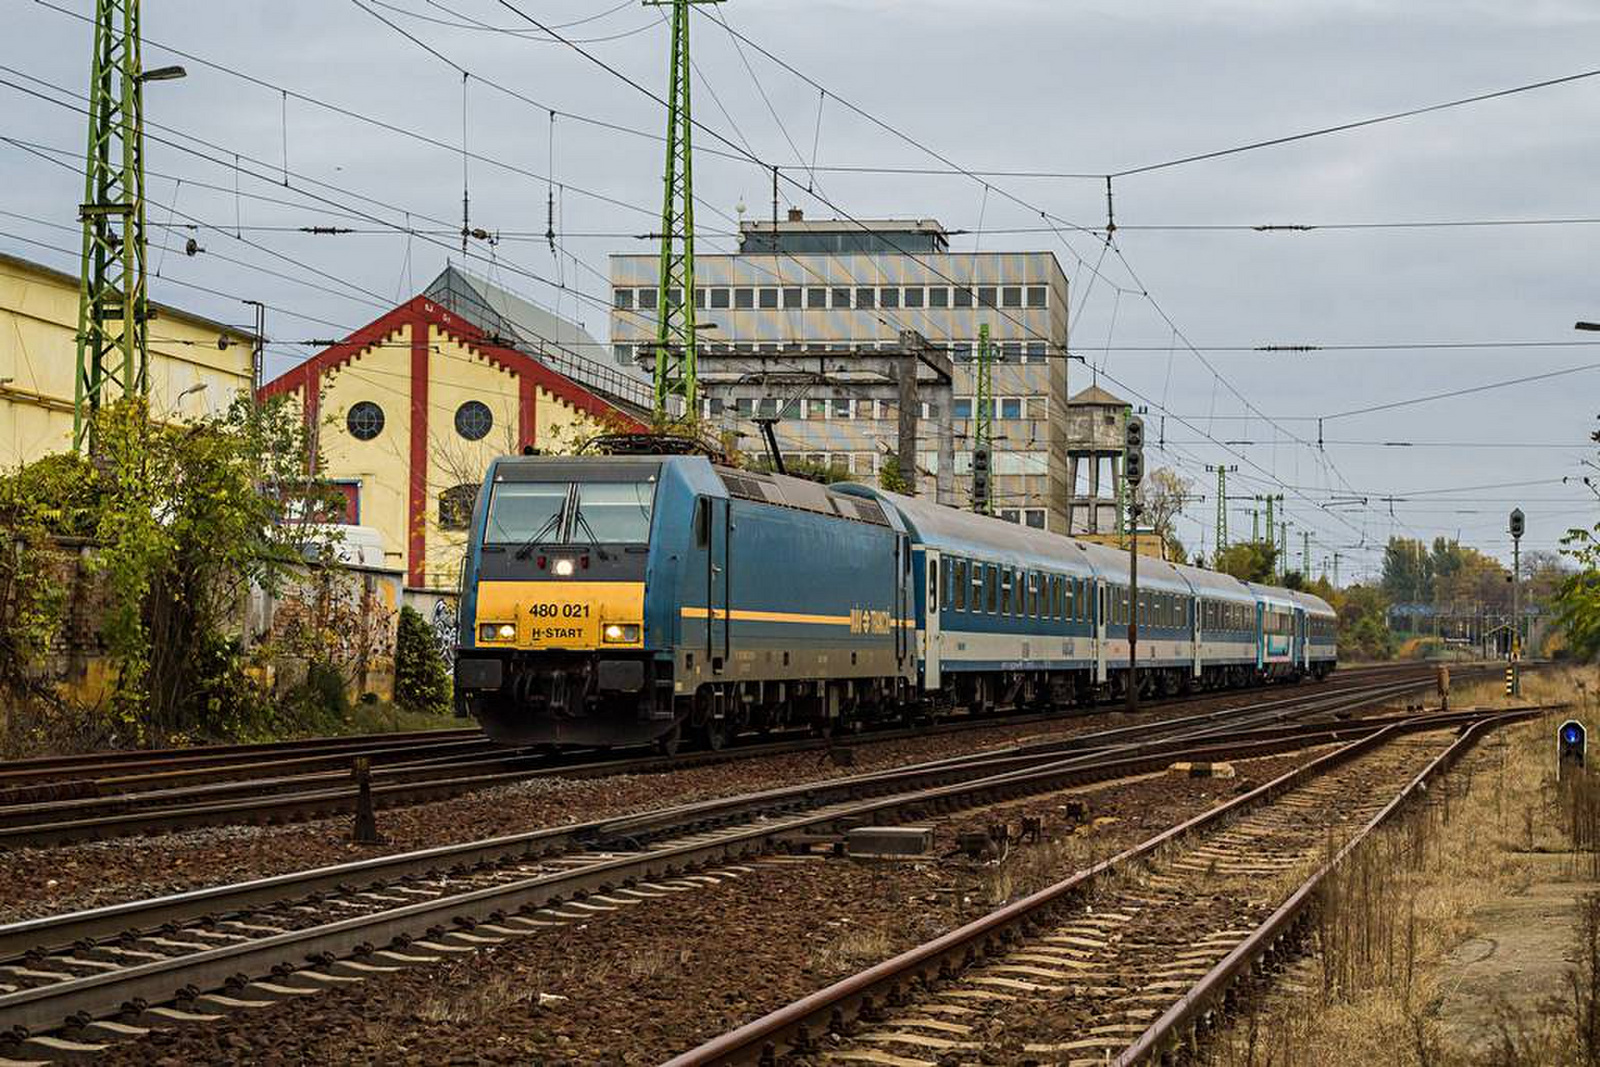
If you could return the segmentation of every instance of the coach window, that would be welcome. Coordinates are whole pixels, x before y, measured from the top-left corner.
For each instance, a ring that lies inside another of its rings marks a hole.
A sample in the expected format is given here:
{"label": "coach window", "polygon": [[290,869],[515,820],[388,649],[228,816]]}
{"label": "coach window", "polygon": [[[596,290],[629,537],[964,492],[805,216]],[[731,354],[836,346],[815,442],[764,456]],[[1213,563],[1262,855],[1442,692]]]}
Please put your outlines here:
{"label": "coach window", "polygon": [[1000,576],[998,566],[989,563],[985,568],[986,604],[988,613],[997,614],[1000,592]]}
{"label": "coach window", "polygon": [[956,560],[953,569],[953,592],[952,605],[955,610],[962,611],[966,610],[967,590],[967,562],[963,560]]}
{"label": "coach window", "polygon": [[939,587],[938,564],[937,560],[929,560],[928,565],[929,570],[928,577],[928,596],[929,602],[928,607],[930,612],[936,612],[938,608],[938,597]]}
{"label": "coach window", "polygon": [[999,614],[1006,615],[1011,614],[1012,570],[1009,566],[1000,570],[1000,591]]}

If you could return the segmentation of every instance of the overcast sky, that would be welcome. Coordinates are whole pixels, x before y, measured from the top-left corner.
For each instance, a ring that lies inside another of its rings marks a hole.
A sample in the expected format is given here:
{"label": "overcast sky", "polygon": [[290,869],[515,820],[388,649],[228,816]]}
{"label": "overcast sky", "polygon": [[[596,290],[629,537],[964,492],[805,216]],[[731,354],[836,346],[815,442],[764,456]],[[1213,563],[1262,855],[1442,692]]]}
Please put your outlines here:
{"label": "overcast sky", "polygon": [[[1581,474],[1600,407],[1600,369],[1325,422],[1319,451],[1316,417],[1600,361],[1600,346],[1255,353],[1223,350],[1267,344],[1381,345],[1405,342],[1588,342],[1572,322],[1600,317],[1593,250],[1600,224],[1275,232],[1142,229],[1138,227],[1600,218],[1599,77],[1384,124],[1115,180],[1117,250],[1104,255],[1101,235],[1071,231],[959,235],[952,247],[1054,251],[1074,286],[1072,341],[1116,393],[1149,405],[1150,436],[1169,442],[1154,463],[1178,466],[1208,499],[1190,506],[1181,534],[1193,548],[1212,541],[1215,487],[1205,463],[1239,463],[1229,493],[1285,491],[1298,564],[1301,528],[1313,531],[1317,560],[1339,550],[1346,582],[1374,566],[1388,535],[1456,537],[1508,558],[1505,512],[1520,502],[1529,517],[1524,548],[1552,548],[1567,526],[1596,518],[1595,497],[1562,477]],[[728,0],[713,13],[827,89],[819,120],[819,91],[732,38],[702,9],[693,18],[696,117],[761,160],[819,168],[793,174],[852,217],[930,217],[964,231],[1041,228],[1041,212],[1093,228],[1106,220],[1102,179],[990,177],[873,174],[828,172],[826,166],[945,168],[917,143],[970,170],[1105,173],[1590,70],[1600,30],[1600,7],[1566,0],[1083,2],[1076,0]],[[248,325],[241,297],[270,303],[269,336],[285,342],[337,336],[420,290],[460,247],[455,236],[311,235],[243,227],[348,225],[454,231],[462,214],[462,74],[374,16],[376,12],[469,71],[465,114],[473,226],[543,235],[549,174],[557,184],[561,256],[536,237],[473,245],[471,266],[606,336],[606,254],[652,247],[633,236],[659,228],[662,108],[565,44],[548,42],[497,0],[288,0],[270,4],[145,0],[145,67],[183,62],[189,77],[146,88],[151,244],[186,215],[226,229],[195,233],[203,254],[150,252],[156,299]],[[88,0],[1,0],[0,78],[56,99],[85,91],[90,51]],[[0,142],[0,249],[75,271],[80,179],[11,143]],[[514,6],[658,94],[664,90],[667,32],[656,9],[608,0],[512,0]],[[726,251],[738,202],[759,218],[771,213],[770,175],[702,132],[695,167],[701,247]],[[0,84],[0,135],[45,146],[80,168],[84,116]],[[782,202],[828,217],[828,202],[785,183]],[[275,343],[269,371],[278,373],[313,349]],[[846,110],[836,97],[859,106],[918,143],[902,140]],[[557,117],[552,138],[548,107],[650,135]],[[295,94],[384,121],[392,130],[330,111]],[[1178,342],[1145,291],[1206,358]],[[1230,524],[1235,537],[1250,524],[1238,504]],[[1340,493],[1369,503],[1319,508]],[[1073,363],[1074,392],[1091,374]]]}

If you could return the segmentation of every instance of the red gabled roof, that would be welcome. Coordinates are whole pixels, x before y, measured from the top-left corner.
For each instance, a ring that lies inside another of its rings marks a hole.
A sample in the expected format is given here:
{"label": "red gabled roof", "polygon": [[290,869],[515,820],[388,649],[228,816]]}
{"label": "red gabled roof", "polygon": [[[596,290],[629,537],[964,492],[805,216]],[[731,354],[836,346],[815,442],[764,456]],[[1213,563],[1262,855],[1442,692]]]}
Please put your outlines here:
{"label": "red gabled roof", "polygon": [[617,406],[523,352],[490,342],[479,328],[420,294],[351,334],[347,338],[319,352],[297,366],[264,384],[258,392],[263,399],[305,388],[315,374],[319,375],[339,369],[391,334],[412,324],[433,326],[503,370],[527,378],[589,416],[618,418],[631,430],[644,430],[644,425]]}

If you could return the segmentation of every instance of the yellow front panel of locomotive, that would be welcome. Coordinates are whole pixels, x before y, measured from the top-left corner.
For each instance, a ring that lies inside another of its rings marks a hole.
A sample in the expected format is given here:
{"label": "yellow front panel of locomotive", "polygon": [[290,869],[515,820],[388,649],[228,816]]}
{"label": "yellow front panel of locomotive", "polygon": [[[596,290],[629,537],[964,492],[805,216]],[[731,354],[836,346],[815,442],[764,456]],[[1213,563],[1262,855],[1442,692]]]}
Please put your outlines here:
{"label": "yellow front panel of locomotive", "polygon": [[476,622],[477,646],[483,648],[561,649],[642,648],[644,583],[623,581],[486,581],[479,584]]}

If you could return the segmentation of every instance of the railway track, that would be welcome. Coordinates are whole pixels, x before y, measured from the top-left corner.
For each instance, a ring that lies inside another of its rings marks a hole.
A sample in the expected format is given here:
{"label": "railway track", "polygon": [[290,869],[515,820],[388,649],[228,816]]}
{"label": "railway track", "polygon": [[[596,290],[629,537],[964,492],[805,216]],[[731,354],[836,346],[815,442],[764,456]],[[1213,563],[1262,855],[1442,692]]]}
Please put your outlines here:
{"label": "railway track", "polygon": [[[350,812],[358,791],[348,772],[353,758],[364,757],[372,763],[372,798],[379,808],[429,802],[537,777],[594,777],[616,774],[645,774],[747,758],[820,749],[835,744],[864,743],[1037,722],[1061,722],[1063,714],[1045,712],[957,720],[928,727],[877,731],[843,742],[807,737],[669,757],[611,757],[593,753],[555,754],[495,748],[474,731],[358,739],[331,739],[246,750],[254,756],[240,763],[237,748],[173,754],[146,761],[128,758],[136,754],[112,754],[116,773],[34,782],[29,777],[85,772],[87,756],[0,766],[0,850],[241,823],[284,823]],[[1430,670],[1409,665],[1351,672],[1317,688],[1324,693],[1340,692],[1381,679],[1411,679],[1420,687],[1432,676]],[[1168,709],[1252,701],[1261,694],[1228,692],[1167,704]]]}
{"label": "railway track", "polygon": [[1541,708],[1512,712],[1441,714],[1383,727],[1131,849],[674,1058],[668,1067],[736,1063],[872,1063],[908,1067],[948,1062],[1048,1062],[1075,1065],[1136,1064],[1193,1044],[1226,1005],[1235,984],[1275,962],[1307,918],[1317,885],[1351,849],[1447,768],[1489,728],[1540,712]]}
{"label": "railway track", "polygon": [[[1381,683],[1338,694],[1317,693],[1230,712],[1211,712],[1153,727],[1142,725],[972,757],[692,804],[631,816],[375,859],[0,927],[0,1033],[10,1036],[0,1055],[58,1056],[169,1022],[211,1018],[231,1009],[286,998],[514,938],[695,886],[695,880],[738,875],[740,859],[829,840],[853,825],[891,822],[1162,769],[1175,759],[1269,754],[1387,730],[1415,729],[1434,720],[1325,721],[1415,687],[1410,681]],[[1132,737],[1130,728],[1160,736]]]}

